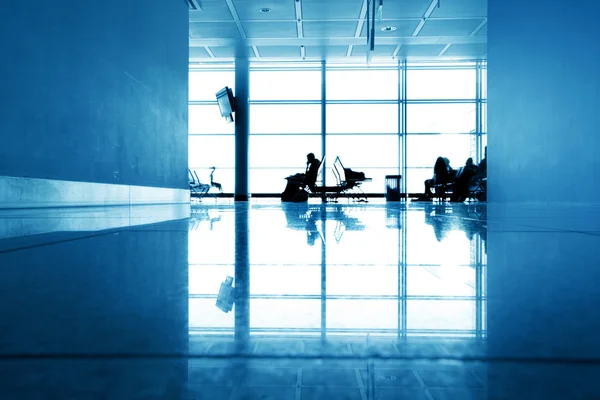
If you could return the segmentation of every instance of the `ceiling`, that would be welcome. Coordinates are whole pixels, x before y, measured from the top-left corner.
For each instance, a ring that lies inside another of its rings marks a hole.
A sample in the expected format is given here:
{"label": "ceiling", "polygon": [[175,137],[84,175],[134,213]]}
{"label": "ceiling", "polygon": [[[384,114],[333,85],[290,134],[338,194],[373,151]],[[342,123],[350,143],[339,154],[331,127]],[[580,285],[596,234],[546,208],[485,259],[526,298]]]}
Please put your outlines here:
{"label": "ceiling", "polygon": [[[237,50],[256,61],[319,61],[361,63],[373,61],[391,62],[403,59],[429,61],[485,59],[487,54],[487,0],[383,0],[382,18],[376,22],[374,51],[369,51],[367,44],[367,0],[187,0],[190,5],[189,19],[190,49],[190,63],[233,62]],[[394,31],[381,31],[385,27],[394,27]]]}

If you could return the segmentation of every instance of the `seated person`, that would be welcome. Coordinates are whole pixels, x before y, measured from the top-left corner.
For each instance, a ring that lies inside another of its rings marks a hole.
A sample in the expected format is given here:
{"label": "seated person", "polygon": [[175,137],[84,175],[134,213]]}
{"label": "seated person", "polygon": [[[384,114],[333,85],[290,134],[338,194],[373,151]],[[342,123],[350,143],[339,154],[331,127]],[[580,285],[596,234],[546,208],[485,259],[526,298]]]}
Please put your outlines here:
{"label": "seated person", "polygon": [[319,169],[321,163],[315,156],[312,152],[307,155],[307,165],[305,174],[304,183],[310,188],[314,186],[317,180]]}
{"label": "seated person", "polygon": [[306,187],[311,188],[315,185],[318,175],[320,165],[320,161],[315,157],[313,153],[309,153],[307,156],[307,164],[305,173],[299,173],[289,176],[286,178],[288,182],[286,187],[282,195],[282,201],[306,201],[308,198],[308,193],[304,190]]}
{"label": "seated person", "polygon": [[447,184],[452,182],[455,171],[451,169],[448,159],[440,156],[436,160],[434,167],[434,174],[432,179],[428,179],[424,181],[425,187],[425,193],[418,198],[419,201],[430,200],[433,198],[433,194],[432,189],[435,185],[442,184]]}
{"label": "seated person", "polygon": [[473,177],[478,174],[478,167],[474,163],[472,158],[468,158],[465,164],[465,166],[460,168],[457,172],[454,181],[455,184],[453,194],[451,198],[451,202],[464,202],[468,198],[469,194],[469,185]]}

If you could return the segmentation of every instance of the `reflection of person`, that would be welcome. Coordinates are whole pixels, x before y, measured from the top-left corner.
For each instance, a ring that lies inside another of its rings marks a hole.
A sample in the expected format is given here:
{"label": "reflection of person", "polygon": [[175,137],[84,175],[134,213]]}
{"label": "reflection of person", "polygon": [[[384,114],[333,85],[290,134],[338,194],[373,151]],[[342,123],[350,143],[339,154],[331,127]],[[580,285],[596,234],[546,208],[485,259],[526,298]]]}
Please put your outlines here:
{"label": "reflection of person", "polygon": [[445,239],[450,231],[458,229],[464,231],[468,240],[473,240],[475,233],[479,235],[485,244],[487,237],[487,221],[486,208],[478,205],[461,208],[453,207],[449,205],[439,204],[424,207],[425,217],[425,223],[432,226],[437,240],[440,242]]}

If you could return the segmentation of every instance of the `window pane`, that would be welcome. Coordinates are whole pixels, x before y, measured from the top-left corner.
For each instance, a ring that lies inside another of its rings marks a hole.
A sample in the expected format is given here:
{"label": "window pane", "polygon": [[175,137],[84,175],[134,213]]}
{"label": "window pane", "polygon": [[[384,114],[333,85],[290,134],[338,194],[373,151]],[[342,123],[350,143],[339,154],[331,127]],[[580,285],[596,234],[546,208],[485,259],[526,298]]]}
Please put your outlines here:
{"label": "window pane", "polygon": [[[351,170],[364,172],[366,177],[372,179],[372,181],[361,183],[360,189],[366,193],[384,193],[385,189],[385,175],[394,175],[398,174],[398,168],[384,168],[366,167],[366,168],[350,166]],[[336,185],[336,178],[330,165],[327,170],[327,185]],[[345,162],[343,166],[347,167]]]}
{"label": "window pane", "polygon": [[271,134],[308,133],[321,133],[321,106],[317,104],[289,105],[280,105],[252,104],[250,107],[250,133]]}
{"label": "window pane", "polygon": [[326,74],[327,85],[326,87],[328,100],[394,100],[398,98],[398,70],[360,70],[332,71],[328,70]]}
{"label": "window pane", "polygon": [[217,167],[216,175],[220,168],[233,168],[235,163],[234,135],[213,136],[191,135],[189,138],[189,157],[188,161],[190,168],[210,168],[213,166]]}
{"label": "window pane", "polygon": [[475,131],[476,119],[475,104],[407,104],[407,133],[469,133]]}
{"label": "window pane", "polygon": [[411,100],[420,99],[476,99],[476,69],[444,70],[413,70],[409,69],[407,72],[407,99]]}
{"label": "window pane", "polygon": [[439,156],[448,158],[452,168],[457,169],[465,164],[466,160],[470,157],[475,157],[474,148],[472,153],[471,145],[475,135],[465,134],[441,134],[439,135],[407,135],[407,167],[431,167],[431,173],[436,160]]}
{"label": "window pane", "polygon": [[327,140],[328,166],[332,166],[336,156],[339,156],[345,168],[384,167],[397,167],[399,164],[399,140],[397,135],[334,135],[327,136]]}
{"label": "window pane", "polygon": [[250,167],[255,168],[272,167],[276,168],[283,167],[294,168],[299,172],[304,172],[306,168],[307,154],[313,152],[318,159],[321,159],[321,135],[290,135],[280,136],[250,135],[249,152]]}
{"label": "window pane", "polygon": [[475,300],[407,300],[407,329],[464,330],[475,330]]}
{"label": "window pane", "polygon": [[482,98],[487,99],[487,68],[483,68],[485,69],[482,69]]}
{"label": "window pane", "polygon": [[321,71],[252,71],[250,74],[250,100],[321,100]]}
{"label": "window pane", "polygon": [[216,101],[216,93],[226,86],[230,87],[234,92],[235,78],[234,71],[192,71],[189,72],[189,101],[196,101],[211,100]]}
{"label": "window pane", "polygon": [[305,171],[304,167],[296,168],[281,168],[268,168],[264,169],[258,168],[250,168],[249,173],[249,188],[251,193],[283,193],[287,183],[285,177],[301,172]]}
{"label": "window pane", "polygon": [[216,104],[204,105],[189,105],[189,125],[188,129],[190,134],[233,134],[235,129],[235,123],[229,123],[221,116],[218,105]]}
{"label": "window pane", "polygon": [[327,104],[327,133],[398,133],[398,106],[395,104]]}
{"label": "window pane", "polygon": [[433,175],[433,165],[428,168],[408,168],[406,172],[407,176],[405,177],[406,181],[406,189],[408,193],[424,193],[425,188],[424,185],[424,181],[427,179],[431,179]]}
{"label": "window pane", "polygon": [[[235,171],[233,167],[227,168],[217,168],[213,176],[213,181],[218,183],[222,185],[222,189],[224,193],[233,193],[235,186]],[[201,183],[210,183],[210,175],[212,171],[212,168],[191,168],[198,176]],[[210,188],[209,193],[217,194],[218,189],[214,188]]]}

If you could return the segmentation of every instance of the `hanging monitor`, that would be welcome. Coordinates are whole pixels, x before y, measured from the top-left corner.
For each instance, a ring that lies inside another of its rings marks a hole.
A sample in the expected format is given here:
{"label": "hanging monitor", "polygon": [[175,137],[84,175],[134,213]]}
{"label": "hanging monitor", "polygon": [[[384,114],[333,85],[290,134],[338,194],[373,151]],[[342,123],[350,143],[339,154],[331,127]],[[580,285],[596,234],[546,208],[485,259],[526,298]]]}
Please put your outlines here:
{"label": "hanging monitor", "polygon": [[216,93],[216,96],[218,103],[221,115],[229,122],[233,122],[233,118],[232,114],[235,110],[234,102],[234,98],[232,90],[227,86]]}

